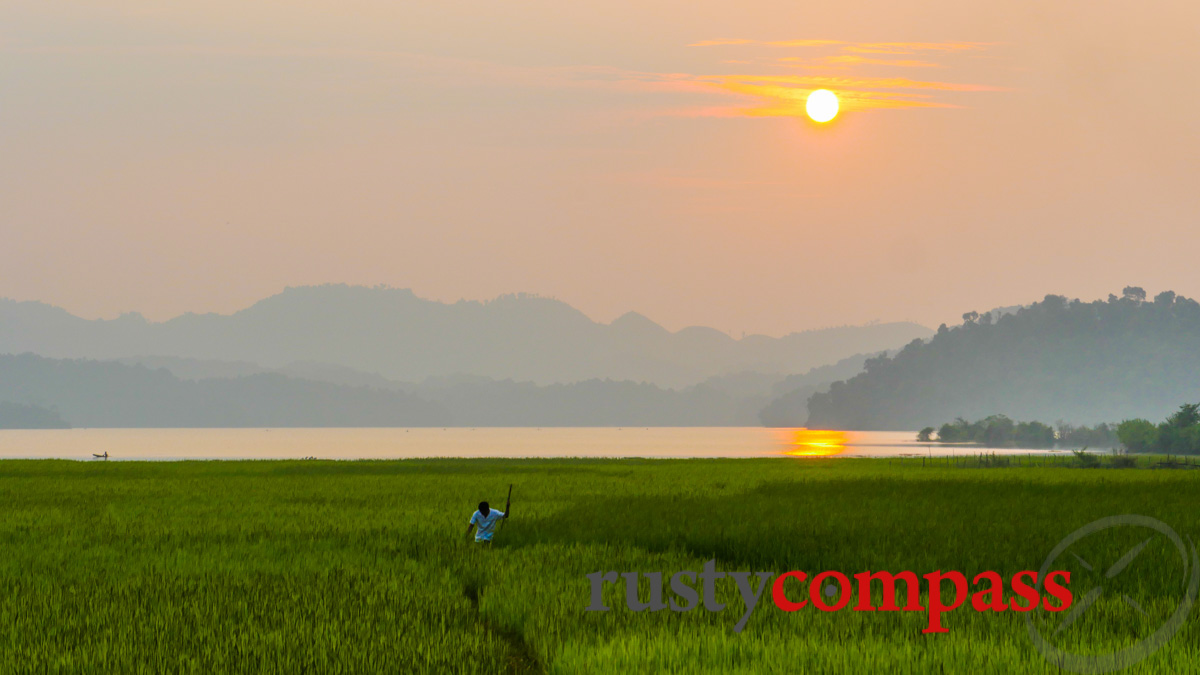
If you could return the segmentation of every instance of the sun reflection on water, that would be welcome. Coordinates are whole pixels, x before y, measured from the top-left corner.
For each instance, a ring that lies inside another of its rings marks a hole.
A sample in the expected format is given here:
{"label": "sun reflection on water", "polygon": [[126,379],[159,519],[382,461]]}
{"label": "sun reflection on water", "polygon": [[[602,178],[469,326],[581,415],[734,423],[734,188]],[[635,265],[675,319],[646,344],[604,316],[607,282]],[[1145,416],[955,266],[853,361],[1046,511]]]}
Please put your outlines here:
{"label": "sun reflection on water", "polygon": [[848,432],[833,430],[814,430],[799,428],[786,430],[781,442],[785,445],[784,454],[794,456],[831,456],[840,454],[845,451],[845,447],[848,441]]}

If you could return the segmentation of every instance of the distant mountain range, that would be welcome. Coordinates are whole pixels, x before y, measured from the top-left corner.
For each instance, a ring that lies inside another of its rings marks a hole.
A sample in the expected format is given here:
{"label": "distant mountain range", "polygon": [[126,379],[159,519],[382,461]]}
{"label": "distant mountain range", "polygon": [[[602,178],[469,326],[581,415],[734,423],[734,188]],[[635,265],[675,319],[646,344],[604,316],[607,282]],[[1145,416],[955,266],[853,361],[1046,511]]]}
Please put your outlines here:
{"label": "distant mountain range", "polygon": [[1200,304],[1167,291],[1149,301],[1139,287],[1091,304],[1052,295],[1030,305],[964,314],[964,325],[932,331],[908,322],[809,331],[776,338],[755,335],[737,339],[710,328],[694,327],[672,332],[633,312],[608,324],[596,323],[561,301],[524,295],[503,296],[489,302],[443,303],[420,299],[407,290],[328,285],[289,289],[232,315],[188,314],[160,323],[129,314],[113,320],[87,320],[41,303],[0,300],[0,427],[375,426],[725,426],[756,424],[854,429],[908,429],[997,414],[1049,422],[1093,423],[1137,416],[1159,420],[1182,403],[1200,401]]}
{"label": "distant mountain range", "polygon": [[420,384],[387,382],[377,387],[373,376],[341,370],[314,373],[328,379],[341,378],[345,383],[308,379],[275,372],[258,372],[185,380],[165,369],[110,361],[50,359],[32,354],[0,355],[0,428],[122,427],[553,426],[744,426],[758,424],[758,414],[782,379],[750,374],[721,378],[676,391],[651,384],[596,379],[567,384],[542,385],[464,376],[428,379]]}
{"label": "distant mountain range", "polygon": [[911,322],[835,328],[772,338],[758,335],[735,339],[711,328],[691,327],[673,333],[632,312],[607,325],[594,322],[561,301],[522,295],[505,296],[489,302],[442,303],[419,299],[407,290],[330,285],[290,289],[231,315],[187,314],[165,322],[150,322],[133,313],[113,320],[87,320],[43,303],[0,300],[0,428],[93,427],[394,426],[726,426],[758,424],[770,401],[799,389],[808,394],[859,371],[868,355],[932,333]]}
{"label": "distant mountain range", "polygon": [[807,331],[776,338],[754,334],[737,340],[713,328],[693,327],[671,332],[637,313],[628,313],[609,324],[596,323],[562,301],[526,295],[503,296],[488,302],[462,301],[450,304],[421,299],[408,290],[334,285],[290,288],[231,315],[186,314],[164,322],[151,322],[134,313],[111,320],[87,320],[43,303],[0,300],[0,353],[32,353],[55,358],[116,360],[129,358],[150,366],[157,357],[177,376],[202,378],[241,376],[288,368],[332,373],[342,368],[385,381],[418,382],[430,377],[468,375],[549,385],[596,379],[627,380],[674,388],[696,385],[711,377],[747,372],[786,377],[856,355],[883,351],[932,334],[926,327],[906,322]]}

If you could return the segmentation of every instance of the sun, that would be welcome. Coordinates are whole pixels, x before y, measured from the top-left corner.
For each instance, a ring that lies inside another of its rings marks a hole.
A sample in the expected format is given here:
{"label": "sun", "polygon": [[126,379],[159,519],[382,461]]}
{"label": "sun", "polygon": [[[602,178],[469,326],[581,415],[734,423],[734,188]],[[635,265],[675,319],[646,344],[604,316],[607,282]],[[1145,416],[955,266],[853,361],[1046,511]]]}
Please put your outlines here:
{"label": "sun", "polygon": [[839,110],[839,102],[837,97],[833,92],[826,89],[818,89],[809,94],[806,104],[806,112],[815,122],[824,123],[830,121],[836,116]]}

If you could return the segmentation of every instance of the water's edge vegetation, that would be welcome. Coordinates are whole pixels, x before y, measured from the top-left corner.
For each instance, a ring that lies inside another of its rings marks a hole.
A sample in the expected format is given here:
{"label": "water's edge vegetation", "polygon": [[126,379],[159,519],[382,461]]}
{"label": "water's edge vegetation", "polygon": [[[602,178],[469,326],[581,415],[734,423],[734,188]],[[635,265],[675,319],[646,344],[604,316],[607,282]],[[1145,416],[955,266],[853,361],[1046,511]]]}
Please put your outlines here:
{"label": "water's edge vegetation", "polygon": [[1143,453],[1155,452],[1165,454],[1200,454],[1200,403],[1182,404],[1179,409],[1157,425],[1145,419],[1131,419],[1115,424],[1102,423],[1092,427],[1059,422],[1053,427],[1040,421],[1016,422],[1004,415],[993,415],[971,423],[961,417],[938,428],[926,427],[917,432],[917,442],[969,443],[991,448],[1019,447],[1024,448],[1050,448],[1055,446],[1069,448],[1112,448],[1130,452]]}

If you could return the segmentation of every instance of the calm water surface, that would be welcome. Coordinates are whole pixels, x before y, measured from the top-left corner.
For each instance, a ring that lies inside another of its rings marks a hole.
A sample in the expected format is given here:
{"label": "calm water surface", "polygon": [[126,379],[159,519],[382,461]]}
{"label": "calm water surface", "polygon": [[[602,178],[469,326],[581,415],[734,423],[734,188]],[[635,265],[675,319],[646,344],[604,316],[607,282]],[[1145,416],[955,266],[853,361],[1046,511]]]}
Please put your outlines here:
{"label": "calm water surface", "polygon": [[[915,432],[850,432],[748,427],[726,428],[637,428],[409,428],[291,429],[122,429],[0,430],[0,458],[52,458],[93,460],[93,454],[108,453],[110,460],[259,459],[387,459],[453,457],[640,457],[645,458],[796,457],[832,456],[853,457],[939,456],[980,453],[980,449],[915,443]],[[986,450],[1003,454],[1042,453],[1046,450]]]}

